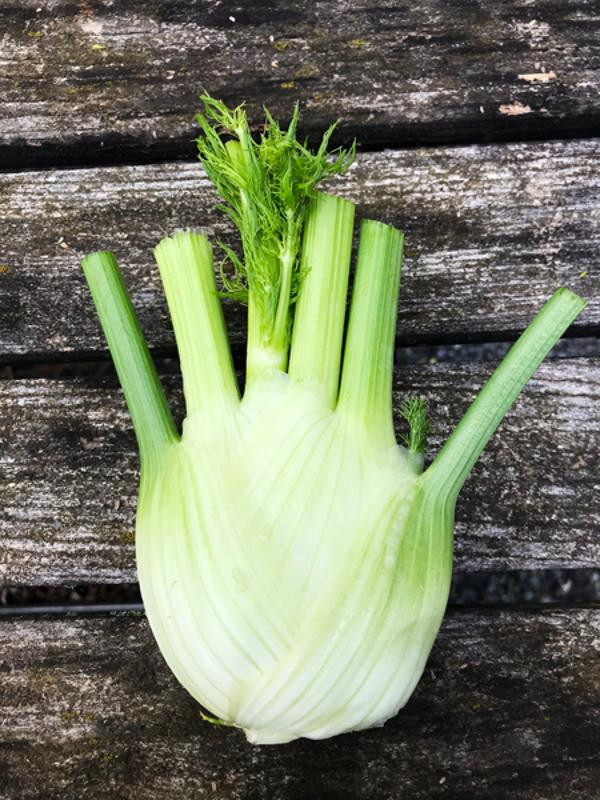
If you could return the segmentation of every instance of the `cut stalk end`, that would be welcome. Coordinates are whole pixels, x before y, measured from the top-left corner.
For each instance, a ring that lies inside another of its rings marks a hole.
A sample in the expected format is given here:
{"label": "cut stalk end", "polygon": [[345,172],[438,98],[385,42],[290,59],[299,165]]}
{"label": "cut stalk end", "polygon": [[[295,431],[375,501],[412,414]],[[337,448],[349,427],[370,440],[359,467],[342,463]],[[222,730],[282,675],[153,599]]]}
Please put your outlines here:
{"label": "cut stalk end", "polygon": [[395,443],[392,415],[392,383],[397,307],[403,252],[403,234],[391,226],[371,220],[364,220],[362,224],[355,280],[353,289],[338,408],[356,418],[369,431],[391,445]]}
{"label": "cut stalk end", "polygon": [[213,407],[236,401],[239,395],[220,301],[218,297],[215,280],[211,245],[204,234],[193,231],[182,231],[162,240],[153,251],[160,273],[178,346],[188,415],[198,411],[208,411]]}
{"label": "cut stalk end", "polygon": [[423,477],[430,485],[443,487],[448,496],[455,499],[482,451],[521,391],[547,355],[569,326],[585,307],[588,302],[568,289],[560,288],[548,301],[516,342],[475,399]]}
{"label": "cut stalk end", "polygon": [[132,419],[138,442],[142,465],[159,462],[161,452],[166,445],[177,441],[177,432],[143,334],[115,257],[111,252],[99,251],[83,257],[82,265]]}
{"label": "cut stalk end", "polygon": [[298,300],[295,309],[289,369],[290,377],[298,381],[314,381],[323,385],[329,406],[334,408],[338,390],[341,352],[347,297],[348,278],[350,266],[354,217],[354,204],[344,199],[319,192],[308,213],[304,233],[300,267],[302,279]]}

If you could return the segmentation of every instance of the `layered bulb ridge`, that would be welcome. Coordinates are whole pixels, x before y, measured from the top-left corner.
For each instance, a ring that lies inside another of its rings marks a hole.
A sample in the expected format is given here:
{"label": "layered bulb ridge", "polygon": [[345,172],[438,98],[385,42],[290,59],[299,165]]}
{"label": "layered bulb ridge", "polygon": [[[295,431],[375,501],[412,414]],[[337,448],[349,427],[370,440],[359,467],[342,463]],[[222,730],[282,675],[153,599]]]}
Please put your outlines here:
{"label": "layered bulb ridge", "polygon": [[349,417],[326,407],[313,387],[292,381],[285,373],[275,373],[253,387],[233,415],[228,409],[216,432],[214,416],[197,414],[185,421],[182,440],[174,445],[139,506],[136,539],[139,579],[149,621],[167,662],[182,684],[212,715],[244,729],[250,742],[285,742],[301,736],[317,739],[381,724],[405,703],[421,673],[444,612],[451,571],[451,526],[445,534],[428,530],[418,512],[424,491],[400,446],[375,447]]}

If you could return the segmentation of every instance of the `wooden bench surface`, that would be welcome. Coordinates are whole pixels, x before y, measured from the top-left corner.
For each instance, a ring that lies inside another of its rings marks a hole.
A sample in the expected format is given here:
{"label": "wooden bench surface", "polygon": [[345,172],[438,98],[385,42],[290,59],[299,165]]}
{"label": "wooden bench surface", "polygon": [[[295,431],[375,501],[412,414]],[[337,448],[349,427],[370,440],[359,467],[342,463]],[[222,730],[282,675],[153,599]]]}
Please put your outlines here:
{"label": "wooden bench surface", "polygon": [[[566,285],[585,294],[591,302],[572,328],[575,334],[600,330],[600,271],[594,266],[600,247],[600,140],[407,150],[360,154],[350,174],[331,187],[356,202],[359,217],[376,217],[406,230],[406,259],[399,307],[398,332],[400,342],[491,340],[517,336],[557,286]],[[172,348],[173,340],[152,251],[160,239],[178,227],[204,227],[214,240],[227,237],[229,228],[214,209],[216,198],[198,164],[167,163],[158,165],[0,174],[6,228],[1,257],[4,271],[0,271],[0,355],[7,359],[87,356],[106,349],[79,263],[84,254],[96,249],[113,249],[121,259],[132,296],[152,348]],[[245,313],[239,305],[227,305],[227,320],[233,344],[239,345],[245,338]]]}
{"label": "wooden bench surface", "polygon": [[0,150],[31,164],[167,156],[193,153],[193,117],[202,88],[235,103],[246,100],[253,114],[265,102],[279,118],[286,118],[296,98],[308,109],[303,123],[307,131],[321,130],[337,117],[343,118],[340,135],[376,145],[586,134],[599,129],[598,85],[600,20],[595,0],[534,1],[490,0],[479,2],[424,0],[414,3],[389,0],[363,5],[344,0],[335,3],[281,2],[274,9],[259,2],[241,3],[230,0],[152,2],[124,0],[63,4],[58,8],[52,0],[5,0],[1,9],[4,34],[0,79]]}
{"label": "wooden bench surface", "polygon": [[[94,380],[35,380],[0,381],[0,440],[6,443],[0,454],[4,511],[0,524],[0,579],[7,584],[68,584],[135,580],[133,535],[137,480],[137,454],[130,421],[121,393]],[[557,359],[542,365],[486,450],[458,500],[455,567],[462,571],[592,566],[600,562],[600,500],[597,464],[600,436],[600,359]],[[406,390],[428,398],[433,433],[428,451],[433,455],[463,414],[475,393],[492,369],[492,364],[442,364],[405,367],[397,371],[396,410]],[[175,405],[181,417],[180,395],[175,391]]]}
{"label": "wooden bench surface", "polygon": [[[600,609],[537,612],[465,610],[448,614],[422,680],[405,709],[382,728],[319,742],[300,740],[283,747],[250,747],[240,731],[214,727],[201,721],[197,706],[169,673],[154,644],[145,620],[136,615],[66,619],[16,619],[0,624],[0,701],[6,723],[0,753],[6,787],[18,785],[22,800],[41,797],[150,799],[172,796],[185,800],[205,797],[232,800],[300,800],[306,798],[341,800],[464,798],[483,800],[494,798],[589,800],[597,796],[600,680]],[[1,800],[16,796],[0,786]]]}
{"label": "wooden bench surface", "polygon": [[[231,239],[231,230],[214,212],[215,197],[194,157],[194,114],[203,87],[231,102],[247,101],[251,118],[258,123],[262,102],[284,121],[297,98],[303,104],[303,131],[314,140],[334,118],[342,117],[335,141],[359,140],[359,156],[350,173],[330,188],[356,202],[358,216],[382,219],[406,230],[406,257],[398,315],[398,346],[512,341],[557,286],[567,285],[589,298],[589,306],[567,333],[574,354],[581,336],[597,343],[600,329],[600,138],[600,16],[595,0],[531,0],[470,3],[466,0],[368,3],[234,3],[229,0],[87,0],[58,6],[53,0],[6,0],[0,9],[0,350],[0,397],[0,587],[134,582],[133,532],[138,461],[130,421],[111,371],[76,367],[81,360],[107,361],[107,352],[78,263],[83,254],[98,247],[116,250],[154,354],[171,358],[177,355],[151,252],[158,239],[179,227],[203,227],[213,238]],[[594,798],[600,784],[600,611],[596,608],[487,608],[450,609],[422,681],[406,708],[382,729],[316,743],[303,740],[284,747],[250,747],[238,731],[210,727],[167,670],[140,613],[0,616],[0,800],[179,797],[224,800],[421,800]],[[542,366],[494,437],[461,494],[457,511],[455,567],[460,573],[600,565],[600,358],[596,357],[551,358]],[[395,378],[395,408],[407,390],[428,398],[433,430],[427,456],[434,455],[494,365],[480,361],[405,365],[399,357]],[[244,311],[228,304],[226,316],[237,366],[243,365]],[[16,378],[28,364],[64,363],[78,378]],[[179,420],[183,412],[178,378],[169,374],[164,381]]]}

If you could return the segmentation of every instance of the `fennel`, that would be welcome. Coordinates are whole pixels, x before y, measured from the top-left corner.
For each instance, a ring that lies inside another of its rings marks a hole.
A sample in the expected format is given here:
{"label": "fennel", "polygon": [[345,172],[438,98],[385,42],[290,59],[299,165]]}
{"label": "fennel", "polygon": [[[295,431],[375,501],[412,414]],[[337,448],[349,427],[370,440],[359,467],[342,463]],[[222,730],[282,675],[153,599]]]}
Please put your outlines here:
{"label": "fennel", "polygon": [[243,108],[231,110],[205,95],[199,144],[201,161],[224,201],[222,207],[240,231],[243,257],[225,244],[224,294],[248,304],[247,382],[240,398],[216,284],[211,244],[203,233],[185,230],[163,240],[154,250],[179,349],[187,412],[181,436],[177,431],[114,256],[103,251],[86,256],[83,266],[130,411],[140,449],[141,473],[136,532],[136,553],[141,589],[150,625],[165,659],[181,683],[207,709],[225,723],[242,727],[251,743],[282,743],[302,736],[316,739],[382,724],[404,706],[420,676],[443,617],[450,583],[454,510],[459,491],[485,445],[527,381],[586,302],[568,290],[559,288],[512,348],[430,466],[422,471],[427,424],[423,401],[408,399],[402,410],[411,429],[403,446],[395,442],[391,397],[396,315],[403,249],[402,233],[380,222],[363,219],[346,341],[342,350],[355,207],[349,201],[316,190],[319,181],[349,168],[354,150],[326,154],[332,128],[315,154],[296,139],[297,109],[286,133],[269,115],[261,138],[252,137]]}

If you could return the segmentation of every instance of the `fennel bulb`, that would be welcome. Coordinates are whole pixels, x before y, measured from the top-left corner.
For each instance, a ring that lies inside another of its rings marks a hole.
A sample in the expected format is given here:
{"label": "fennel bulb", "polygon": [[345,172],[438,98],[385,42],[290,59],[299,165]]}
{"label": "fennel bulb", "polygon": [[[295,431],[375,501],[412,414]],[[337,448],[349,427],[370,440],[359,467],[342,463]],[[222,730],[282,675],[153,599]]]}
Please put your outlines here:
{"label": "fennel bulb", "polygon": [[[243,728],[251,743],[281,743],[303,736],[316,739],[383,724],[405,704],[420,677],[443,616],[450,584],[454,507],[460,488],[484,446],[532,373],[586,302],[563,288],[547,303],[492,376],[429,469],[422,471],[427,427],[424,403],[412,398],[403,408],[410,430],[404,446],[396,443],[392,421],[391,389],[397,300],[402,260],[402,233],[371,219],[362,222],[347,336],[342,348],[354,215],[350,201],[316,191],[318,180],[348,168],[354,152],[338,151],[333,160],[326,155],[331,128],[316,154],[296,140],[297,109],[287,133],[267,114],[266,130],[258,141],[252,137],[242,108],[231,111],[205,95],[199,146],[201,160],[224,200],[223,208],[240,231],[244,259],[223,244],[233,275],[224,275],[225,294],[248,302],[247,382],[240,399],[215,282],[212,249],[204,234],[187,230],[161,241],[155,252],[179,348],[187,411],[181,436],[176,430],[114,257],[103,251],[86,256],[83,265],[133,419],[141,455],[141,480],[136,529],[136,552],[140,584],[150,626],[168,664],[184,687],[220,721]],[[224,130],[234,137],[224,144],[218,134]]]}

